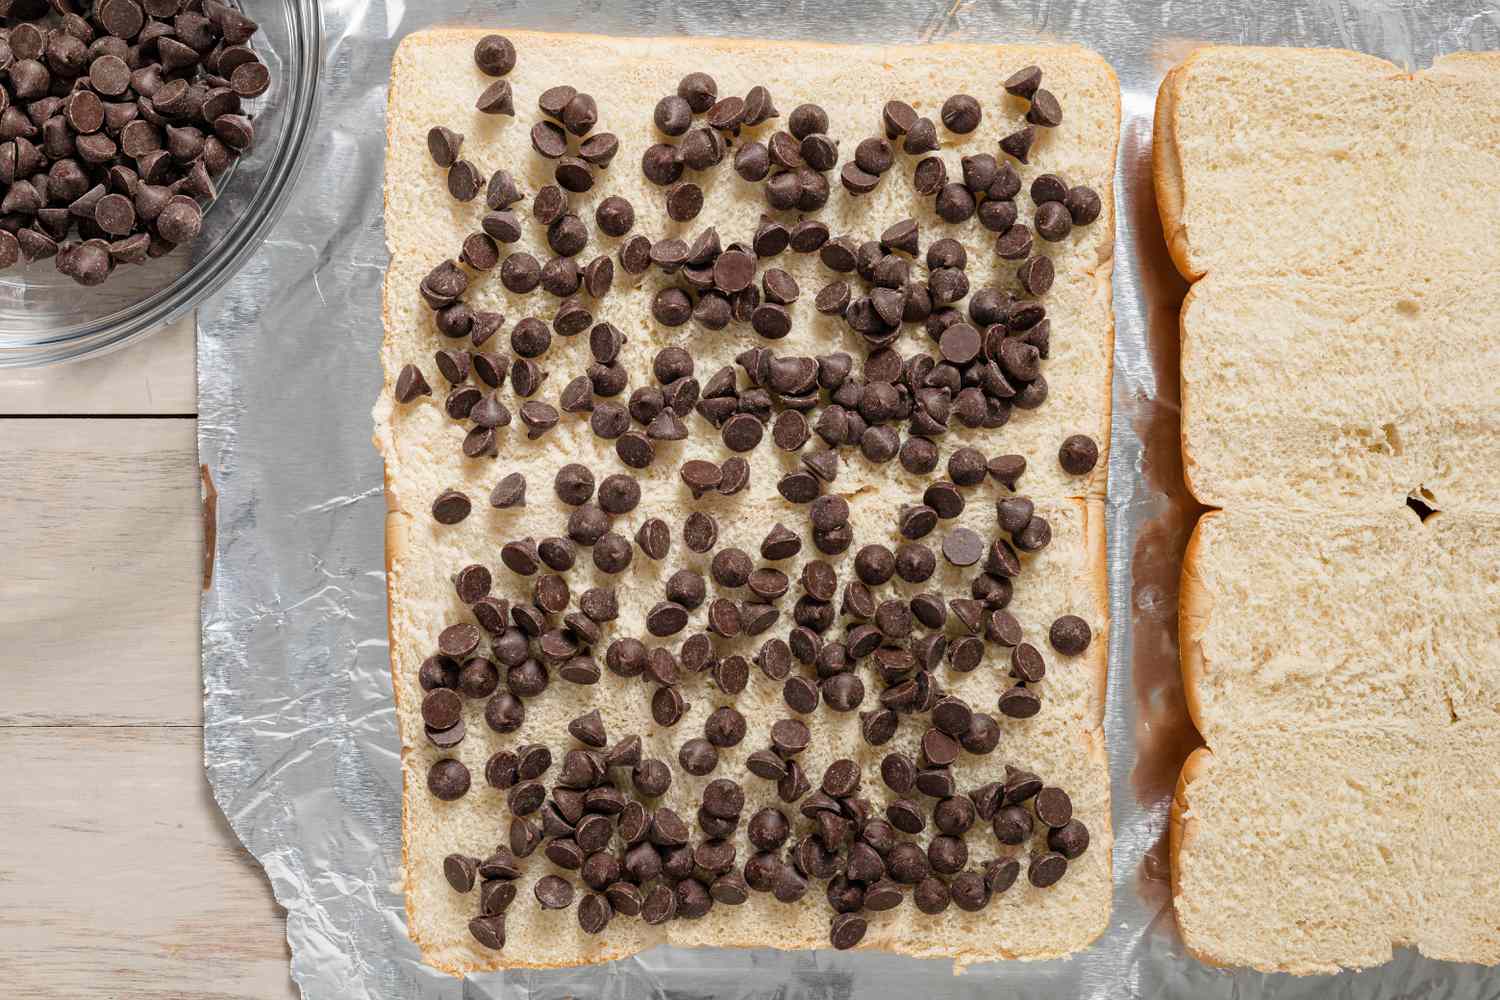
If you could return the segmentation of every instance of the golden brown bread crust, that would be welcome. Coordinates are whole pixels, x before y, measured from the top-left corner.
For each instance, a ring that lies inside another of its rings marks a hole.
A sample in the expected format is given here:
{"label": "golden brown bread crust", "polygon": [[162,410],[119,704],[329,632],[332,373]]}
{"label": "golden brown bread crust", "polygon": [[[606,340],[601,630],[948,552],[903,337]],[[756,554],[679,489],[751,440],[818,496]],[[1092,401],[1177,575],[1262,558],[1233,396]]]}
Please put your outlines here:
{"label": "golden brown bread crust", "polygon": [[1205,729],[1199,697],[1199,683],[1206,669],[1200,640],[1207,629],[1214,605],[1213,596],[1205,586],[1198,568],[1199,551],[1205,525],[1221,515],[1215,510],[1202,515],[1194,528],[1184,552],[1179,588],[1179,647],[1184,696],[1190,717],[1201,734]]}
{"label": "golden brown bread crust", "polygon": [[[1105,624],[1085,655],[1093,677],[1092,728],[1085,734],[1091,759],[1102,769],[1107,766],[1102,725],[1107,689],[1108,639],[1108,576],[1104,501],[1107,489],[1113,359],[1114,321],[1111,309],[1105,334],[1107,362],[1099,383],[1105,399],[1103,426],[1098,430],[1101,460],[1075,500],[1084,519],[1085,545],[1091,558],[1089,574],[1097,621]],[[568,967],[582,963],[539,963],[515,954],[497,954],[485,965],[462,964],[435,958],[431,942],[424,941],[412,917],[409,827],[403,822],[403,891],[406,901],[408,930],[428,965],[452,975],[513,968],[540,969]],[[385,465],[386,516],[387,631],[394,629],[391,581],[395,565],[405,555],[406,532],[414,514],[405,510]],[[941,941],[924,950],[889,946],[873,928],[859,948],[923,958],[954,958],[960,963],[993,960],[994,954],[972,955],[956,954]],[[394,60],[405,47],[475,41],[487,31],[467,28],[435,28],[402,39]],[[1098,63],[1115,84],[1115,132],[1118,136],[1121,113],[1117,79],[1111,67],[1091,51],[1078,46],[1055,46],[1061,55],[1086,57]],[[1112,252],[1089,271],[1106,302],[1112,293]],[[719,50],[762,49],[767,43],[748,39],[704,39],[705,44]],[[587,963],[617,960],[636,953],[635,949],[606,946],[588,956]],[[390,279],[382,285],[382,316],[387,341],[393,334]],[[938,43],[923,46],[924,50],[969,55],[979,46],[967,43]],[[784,940],[779,946],[788,949],[816,949],[828,946],[821,936]],[[714,946],[732,948],[764,948],[765,939],[722,937]],[[389,461],[388,414],[377,420],[376,449]],[[1070,948],[1017,954],[1002,952],[999,958],[1052,959],[1070,953]],[[1112,857],[1112,831],[1107,810],[1095,842]],[[587,35],[516,31],[507,33],[513,38],[549,39],[591,37]],[[777,49],[799,48],[818,54],[832,47],[826,44],[777,40]],[[1107,247],[1113,247],[1114,226],[1113,187],[1099,192],[1109,206]],[[380,405],[388,407],[393,397],[397,371],[386,370]],[[409,810],[409,797],[425,790],[410,780],[403,766],[403,814]],[[390,666],[398,709],[404,697],[393,658]],[[1083,947],[1102,935],[1106,922],[1095,928]],[[393,125],[387,113],[387,142],[391,142]],[[1112,146],[1109,157],[1112,162],[1118,149]],[[409,748],[402,746],[403,763]],[[392,90],[386,96],[389,112]]]}
{"label": "golden brown bread crust", "polygon": [[[1196,832],[1196,821],[1187,816],[1189,805],[1189,787],[1191,783],[1206,774],[1213,764],[1213,755],[1209,747],[1200,747],[1191,753],[1184,763],[1175,788],[1168,819],[1170,883],[1175,915],[1178,913],[1175,904],[1181,890],[1180,861],[1183,850],[1190,846]],[[1189,954],[1204,964],[1219,967],[1227,967],[1217,957],[1196,947],[1188,934],[1184,933],[1179,922],[1179,933]]]}
{"label": "golden brown bread crust", "polygon": [[1186,235],[1181,224],[1183,201],[1180,166],[1175,143],[1175,118],[1177,94],[1183,73],[1192,60],[1191,57],[1167,73],[1158,91],[1153,125],[1152,160],[1153,186],[1164,235],[1172,261],[1186,281],[1192,282],[1199,276],[1190,271],[1187,261]]}

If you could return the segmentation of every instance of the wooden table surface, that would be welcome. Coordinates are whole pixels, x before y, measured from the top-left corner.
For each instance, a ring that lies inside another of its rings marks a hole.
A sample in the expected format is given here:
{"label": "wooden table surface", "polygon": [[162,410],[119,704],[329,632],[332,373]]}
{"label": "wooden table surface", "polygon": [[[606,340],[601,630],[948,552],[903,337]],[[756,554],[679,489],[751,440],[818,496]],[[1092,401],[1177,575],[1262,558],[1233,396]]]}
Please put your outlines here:
{"label": "wooden table surface", "polygon": [[25,997],[282,998],[298,995],[289,975],[284,916],[261,869],[245,851],[214,804],[202,767],[202,699],[199,654],[200,521],[193,325],[185,321],[119,353],[66,367],[0,373],[0,644],[0,759],[6,762],[0,785],[0,964],[9,994]]}

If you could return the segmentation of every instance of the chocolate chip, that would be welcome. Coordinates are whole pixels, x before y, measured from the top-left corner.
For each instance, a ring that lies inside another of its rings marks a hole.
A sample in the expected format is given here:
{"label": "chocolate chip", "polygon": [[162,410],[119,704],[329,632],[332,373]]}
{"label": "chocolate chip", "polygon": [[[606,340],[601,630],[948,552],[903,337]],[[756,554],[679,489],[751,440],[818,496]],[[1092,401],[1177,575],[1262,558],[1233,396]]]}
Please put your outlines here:
{"label": "chocolate chip", "polygon": [[1060,202],[1050,201],[1038,206],[1033,221],[1038,235],[1050,242],[1056,242],[1066,238],[1072,229],[1071,218],[1066,208]]}
{"label": "chocolate chip", "polygon": [[1080,185],[1070,188],[1063,200],[1064,207],[1068,210],[1073,224],[1081,226],[1089,224],[1096,220],[1102,211],[1102,203],[1099,195],[1092,188]]}
{"label": "chocolate chip", "polygon": [[700,114],[706,112],[712,107],[717,98],[717,84],[710,75],[702,72],[693,72],[686,75],[680,80],[676,91],[677,95],[687,103],[692,113]]}
{"label": "chocolate chip", "polygon": [[1028,163],[1029,152],[1035,140],[1035,128],[1030,124],[1017,131],[1007,135],[998,142],[1002,151],[1013,157],[1023,164]]}
{"label": "chocolate chip", "polygon": [[1034,125],[1051,128],[1060,124],[1062,120],[1062,110],[1058,101],[1050,91],[1043,89],[1036,89],[1030,98],[1031,104],[1026,116],[1026,120]]}
{"label": "chocolate chip", "polygon": [[534,887],[535,898],[543,909],[565,909],[572,905],[574,890],[572,884],[562,877],[555,875],[547,875],[539,878]]}
{"label": "chocolate chip", "polygon": [[966,221],[974,215],[977,205],[973,196],[963,185],[956,183],[948,183],[943,186],[936,196],[935,209],[938,215],[947,222],[956,224]]}
{"label": "chocolate chip", "polygon": [[949,532],[944,538],[942,545],[944,557],[955,566],[970,566],[978,562],[985,552],[985,544],[978,534],[965,527],[958,527]]}
{"label": "chocolate chip", "polygon": [[935,151],[938,147],[938,143],[935,124],[929,118],[920,117],[915,119],[907,130],[903,143],[903,148],[906,153],[915,155]]}
{"label": "chocolate chip", "polygon": [[819,701],[818,687],[805,677],[794,676],[787,679],[783,687],[783,699],[792,710],[802,714],[809,714],[815,710]]}
{"label": "chocolate chip", "polygon": [[501,265],[500,274],[502,285],[508,290],[516,294],[525,294],[533,290],[539,285],[541,278],[541,266],[533,256],[523,251],[508,255]]}
{"label": "chocolate chip", "polygon": [[490,506],[500,509],[526,506],[526,481],[524,475],[520,473],[511,473],[502,478],[490,494]]}
{"label": "chocolate chip", "polygon": [[659,131],[670,136],[681,136],[691,127],[693,109],[686,99],[676,93],[663,97],[657,104],[653,112],[653,120]]}
{"label": "chocolate chip", "polygon": [[639,793],[649,798],[655,798],[665,794],[671,783],[671,770],[663,761],[647,757],[632,767],[632,784]]}
{"label": "chocolate chip", "polygon": [[695,609],[701,605],[707,593],[702,577],[696,571],[689,569],[682,569],[673,574],[668,580],[665,587],[668,598],[688,609]]}
{"label": "chocolate chip", "polygon": [[674,220],[680,222],[690,221],[700,213],[704,198],[702,190],[696,183],[685,182],[676,185],[668,193],[666,200],[667,214]]}
{"label": "chocolate chip", "polygon": [[718,751],[709,740],[696,736],[686,741],[679,750],[678,761],[683,770],[689,774],[697,776],[704,776],[710,773],[717,767],[719,759]]}
{"label": "chocolate chip", "polygon": [[704,729],[706,739],[714,747],[727,749],[736,746],[744,739],[746,731],[746,722],[743,715],[730,706],[721,706],[713,711],[705,722]]}
{"label": "chocolate chip", "polygon": [[791,503],[810,503],[819,498],[818,479],[808,472],[793,472],[785,475],[779,480],[777,488],[779,493]]}
{"label": "chocolate chip", "polygon": [[914,171],[913,178],[913,188],[920,194],[930,196],[938,194],[943,189],[947,182],[946,166],[940,158],[933,156],[920,161]]}
{"label": "chocolate chip", "polygon": [[621,572],[629,566],[632,560],[633,551],[629,541],[617,533],[609,532],[599,539],[593,549],[593,559],[595,567],[603,572],[612,574]]}
{"label": "chocolate chip", "polygon": [[613,916],[613,909],[607,898],[599,893],[588,893],[580,900],[577,913],[580,928],[590,934],[598,934],[603,931]]}
{"label": "chocolate chip", "polygon": [[[718,529],[716,521],[706,513],[695,511],[688,516],[683,527],[684,542],[691,551],[702,553],[709,552],[717,541]],[[715,466],[715,473],[719,471]]]}
{"label": "chocolate chip", "polygon": [[631,468],[642,469],[649,467],[655,458],[654,446],[646,435],[636,431],[629,431],[620,435],[616,441],[616,453],[623,463]]}
{"label": "chocolate chip", "polygon": [[1033,516],[1020,531],[1013,536],[1012,541],[1018,550],[1028,552],[1037,552],[1050,543],[1051,537],[1050,523],[1044,518],[1039,516]]}
{"label": "chocolate chip", "polygon": [[678,154],[683,164],[694,170],[707,170],[721,161],[725,150],[725,143],[719,133],[708,128],[697,128],[692,130],[684,137]]}
{"label": "chocolate chip", "polygon": [[429,791],[437,798],[444,801],[453,801],[463,797],[470,788],[470,775],[468,769],[458,760],[451,758],[445,758],[435,762],[429,770],[427,782]]}
{"label": "chocolate chip", "polygon": [[1001,713],[1011,718],[1029,718],[1040,712],[1040,700],[1034,692],[1020,685],[1016,685],[1008,689],[999,698],[999,708]]}
{"label": "chocolate chip", "polygon": [[456,692],[448,688],[437,688],[426,695],[422,703],[421,712],[425,725],[436,730],[445,730],[453,727],[461,721],[462,707],[462,700]]}
{"label": "chocolate chip", "polygon": [[415,365],[406,364],[398,375],[395,388],[394,397],[398,403],[407,404],[422,396],[430,396],[432,391],[430,386],[420,370]]}
{"label": "chocolate chip", "polygon": [[769,154],[765,145],[755,141],[750,141],[742,144],[736,152],[733,162],[734,169],[741,178],[752,183],[762,181],[768,174],[771,166]]}
{"label": "chocolate chip", "polygon": [[866,919],[855,912],[837,913],[833,918],[830,927],[830,942],[836,950],[847,950],[859,944],[865,936],[867,925]]}
{"label": "chocolate chip", "polygon": [[447,490],[440,494],[432,504],[432,518],[439,523],[450,525],[459,523],[467,517],[471,509],[471,504],[468,497],[459,490]]}
{"label": "chocolate chip", "polygon": [[597,103],[591,95],[584,93],[577,93],[562,109],[561,119],[567,131],[576,136],[586,136],[598,122]]}
{"label": "chocolate chip", "polygon": [[589,501],[594,493],[595,484],[593,474],[586,466],[576,463],[570,463],[560,468],[555,477],[555,490],[559,499],[571,506],[579,506]]}
{"label": "chocolate chip", "polygon": [[663,187],[673,184],[680,178],[683,168],[683,163],[674,147],[666,144],[655,144],[646,149],[642,157],[642,170],[645,177],[652,183]]}
{"label": "chocolate chip", "polygon": [[982,113],[979,102],[971,96],[964,94],[950,96],[943,104],[941,110],[941,119],[948,130],[958,134],[967,134],[973,132],[980,124]]}
{"label": "chocolate chip", "polygon": [[1084,475],[1092,471],[1098,461],[1099,450],[1092,438],[1086,435],[1074,434],[1065,439],[1058,452],[1059,463],[1065,472],[1071,475]]}
{"label": "chocolate chip", "polygon": [[1073,860],[1085,853],[1089,845],[1090,839],[1087,827],[1078,819],[1070,819],[1064,824],[1049,831],[1047,839],[1048,846],[1068,860]]}
{"label": "chocolate chip", "polygon": [[454,853],[444,858],[443,867],[445,878],[454,891],[466,893],[472,890],[476,879],[476,872],[479,863],[478,859],[465,855]]}
{"label": "chocolate chip", "polygon": [[498,950],[503,948],[506,940],[504,918],[502,914],[491,916],[479,916],[471,919],[468,924],[468,929],[475,940],[485,947]]}
{"label": "chocolate chip", "polygon": [[1062,854],[1052,851],[1034,854],[1028,865],[1028,879],[1034,887],[1047,888],[1057,883],[1067,871],[1067,860]]}

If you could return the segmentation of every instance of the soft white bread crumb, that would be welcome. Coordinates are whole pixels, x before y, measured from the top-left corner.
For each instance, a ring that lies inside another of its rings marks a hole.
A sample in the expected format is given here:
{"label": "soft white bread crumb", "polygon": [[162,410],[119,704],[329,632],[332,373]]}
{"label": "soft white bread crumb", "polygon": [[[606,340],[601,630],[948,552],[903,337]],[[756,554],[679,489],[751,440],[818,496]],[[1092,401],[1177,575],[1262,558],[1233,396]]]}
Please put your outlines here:
{"label": "soft white bread crumb", "polygon": [[[1097,189],[1105,206],[1099,221],[1050,246],[1060,277],[1046,300],[1054,331],[1047,404],[992,432],[951,431],[940,443],[941,460],[966,443],[992,455],[1019,451],[1030,463],[1021,485],[1053,525],[1053,544],[1029,562],[1012,607],[1049,662],[1040,715],[1010,724],[993,756],[961,760],[959,786],[969,788],[1015,762],[1066,788],[1093,838],[1090,849],[1051,890],[1020,884],[980,913],[921,917],[910,903],[872,918],[863,946],[970,963],[1010,957],[1045,958],[1082,948],[1102,931],[1109,915],[1111,834],[1102,720],[1107,629],[1103,508],[1107,455],[1089,478],[1066,477],[1055,458],[1064,436],[1087,432],[1107,449],[1112,338],[1110,306],[1114,155],[1119,119],[1118,83],[1104,61],[1082,49],[977,46],[845,47],[710,40],[621,39],[507,32],[517,46],[514,120],[478,115],[472,103],[487,81],[472,65],[477,31],[438,30],[407,37],[395,56],[388,117],[385,224],[391,259],[385,289],[385,390],[376,408],[377,442],[386,461],[392,668],[403,745],[407,920],[426,961],[449,972],[603,961],[659,944],[827,948],[830,911],[817,882],[799,906],[784,906],[756,893],[744,907],[716,906],[707,918],[655,927],[617,917],[600,936],[581,932],[575,910],[541,912],[530,895],[535,878],[555,870],[539,852],[527,861],[502,952],[481,949],[466,930],[478,899],[453,893],[441,876],[441,857],[454,850],[483,856],[504,840],[510,817],[502,794],[483,785],[482,766],[489,753],[527,741],[547,741],[558,758],[568,720],[598,706],[611,739],[639,733],[649,755],[671,760],[717,704],[733,703],[748,717],[749,735],[711,774],[744,780],[747,817],[774,798],[770,785],[744,771],[744,756],[767,745],[769,724],[790,714],[776,685],[754,670],[745,693],[726,699],[703,676],[686,679],[689,713],[675,728],[656,731],[646,707],[650,686],[610,675],[587,689],[558,681],[528,704],[527,726],[505,738],[486,729],[478,701],[466,705],[467,738],[457,752],[475,778],[470,793],[455,803],[438,802],[425,789],[426,770],[438,755],[423,735],[417,672],[442,627],[465,617],[449,578],[471,561],[492,567],[499,595],[516,596],[529,586],[498,563],[498,547],[507,538],[561,534],[567,511],[553,497],[553,476],[564,462],[584,462],[601,477],[623,469],[612,449],[573,414],[534,444],[515,423],[503,434],[499,459],[467,460],[459,452],[464,428],[444,415],[432,353],[443,345],[415,288],[477,226],[482,207],[454,203],[426,150],[426,131],[439,123],[466,134],[462,153],[487,174],[500,166],[513,171],[525,192],[522,247],[546,260],[545,234],[530,215],[530,195],[550,178],[551,165],[531,152],[527,136],[541,89],[567,82],[595,95],[601,128],[619,135],[620,152],[592,192],[570,199],[591,233],[582,261],[619,248],[594,226],[593,205],[608,194],[625,195],[637,209],[636,234],[689,237],[714,224],[725,242],[748,239],[764,206],[761,192],[724,165],[694,178],[706,188],[705,210],[690,224],[670,223],[663,213],[663,192],[641,178],[640,154],[660,138],[650,125],[652,107],[688,70],[709,70],[725,95],[767,85],[783,117],[753,134],[783,126],[791,109],[808,100],[825,106],[844,162],[860,139],[878,133],[881,104],[899,96],[931,115],[948,95],[967,91],[983,102],[984,124],[968,138],[939,132],[951,176],[962,154],[996,151],[997,139],[1020,125],[1025,104],[1003,94],[999,83],[1014,69],[1036,62],[1065,108],[1065,123],[1040,139],[1024,180],[1050,170]],[[676,472],[686,458],[724,458],[718,436],[694,414],[690,440],[659,447],[655,465],[636,474],[644,492],[640,508],[615,523],[628,538],[647,516],[664,516],[675,528],[671,555],[659,566],[637,551],[630,573],[615,580],[594,573],[586,553],[568,579],[575,594],[596,582],[618,586],[622,615],[606,635],[644,635],[642,620],[671,571],[708,563],[683,547],[679,523],[692,508],[711,512],[720,522],[719,546],[736,545],[753,554],[775,520],[804,535],[804,555],[779,566],[795,580],[812,547],[804,516],[777,496],[774,481],[796,461],[766,441],[750,454],[752,486],[740,495],[691,501]],[[900,156],[875,193],[854,200],[836,183],[821,217],[835,234],[873,235],[908,215],[920,221],[923,249],[941,234],[966,243],[972,287],[1011,286],[1015,266],[994,258],[991,235],[976,224],[943,225],[909,184],[914,158]],[[592,309],[628,336],[622,360],[638,386],[655,352],[673,342],[690,345],[701,381],[758,340],[743,324],[715,334],[691,324],[673,331],[650,322],[649,297],[666,280],[656,271],[635,279],[617,269],[613,291]],[[894,513],[926,485],[894,462],[876,468],[846,448],[834,490],[850,501],[857,545],[833,561],[847,581],[855,547],[894,538]],[[774,260],[802,286],[791,336],[770,346],[786,354],[865,353],[842,324],[813,312],[811,298],[831,277],[815,258],[787,252]],[[814,781],[837,755],[865,762],[864,792],[882,807],[886,793],[872,764],[891,749],[911,749],[918,732],[909,721],[892,744],[877,750],[862,743],[856,718],[821,710],[807,719],[814,739],[802,762]],[[550,321],[558,302],[543,292],[514,297],[492,275],[478,281],[466,300],[507,314],[502,346],[515,319],[532,314]],[[991,646],[989,661],[967,677],[944,670],[950,689],[991,713],[1005,681],[1001,651]],[[549,400],[588,363],[587,337],[555,339],[544,365],[553,372],[541,395]],[[1064,658],[1045,644],[1046,627],[1065,612],[1083,616],[1095,634],[1084,656]],[[1001,487],[988,483],[970,490],[962,522],[990,537]],[[390,398],[396,373],[409,361],[425,371],[437,395],[400,407]],[[513,470],[527,474],[529,506],[499,512],[485,502],[494,482]],[[434,524],[427,509],[439,491],[464,488],[475,511],[455,527]],[[677,772],[665,802],[691,818],[706,781]],[[956,592],[970,578],[941,562],[929,589]],[[976,860],[1002,853],[987,827],[969,835]],[[905,355],[928,345],[920,329],[910,328],[898,347]],[[721,653],[754,651],[759,639],[721,644]],[[781,602],[786,623],[795,592]],[[866,709],[876,693],[867,673]]]}
{"label": "soft white bread crumb", "polygon": [[1168,241],[1178,267],[1194,284],[1182,314],[1183,443],[1186,475],[1199,501],[1222,508],[1245,502],[1385,511],[1419,486],[1453,509],[1500,510],[1493,470],[1500,468],[1500,343],[1495,320],[1500,303],[1491,248],[1500,220],[1500,118],[1493,113],[1500,55],[1448,57],[1414,77],[1367,55],[1323,50],[1205,48],[1169,74],[1158,97],[1154,176]]}
{"label": "soft white bread crumb", "polygon": [[[1207,744],[1185,764],[1171,811],[1172,882],[1177,920],[1189,950],[1207,962],[1305,974],[1385,963],[1397,945],[1450,961],[1500,963],[1500,879],[1492,862],[1500,842],[1493,819],[1500,806],[1500,441],[1500,344],[1492,240],[1497,219],[1494,98],[1500,63],[1493,55],[1449,57],[1416,76],[1354,52],[1209,47],[1169,73],[1158,97],[1154,160],[1158,199],[1173,260],[1193,284],[1182,313],[1183,449],[1188,482],[1200,501],[1225,508],[1202,518],[1184,557],[1180,630],[1185,695]],[[1412,493],[1442,511],[1423,520],[1404,503]]]}

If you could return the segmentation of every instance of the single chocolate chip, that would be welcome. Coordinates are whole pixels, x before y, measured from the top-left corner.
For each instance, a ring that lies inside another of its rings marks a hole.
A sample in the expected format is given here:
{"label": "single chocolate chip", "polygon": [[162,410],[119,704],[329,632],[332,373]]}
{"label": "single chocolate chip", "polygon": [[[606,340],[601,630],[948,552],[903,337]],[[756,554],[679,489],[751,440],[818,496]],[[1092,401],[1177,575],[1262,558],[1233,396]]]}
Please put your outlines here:
{"label": "single chocolate chip", "polygon": [[673,146],[666,144],[655,144],[646,149],[642,157],[642,170],[644,175],[651,183],[664,187],[674,183],[680,178],[683,170],[683,161],[679,159],[678,152]]}
{"label": "single chocolate chip", "polygon": [[636,431],[630,431],[620,435],[616,441],[616,453],[623,463],[631,468],[644,469],[651,465],[655,456],[654,446],[646,435]]}
{"label": "single chocolate chip", "polygon": [[1041,888],[1047,888],[1057,883],[1067,871],[1067,859],[1061,854],[1053,851],[1049,851],[1033,855],[1028,866],[1028,879],[1032,885]]}
{"label": "single chocolate chip", "polygon": [[397,402],[403,404],[408,404],[422,396],[430,396],[432,392],[431,388],[421,371],[415,365],[407,364],[398,375],[394,395]]}
{"label": "single chocolate chip", "polygon": [[429,791],[437,798],[444,801],[453,801],[463,797],[470,788],[470,775],[468,769],[458,760],[451,758],[445,758],[435,762],[429,770],[427,782]]}
{"label": "single chocolate chip", "polygon": [[1087,622],[1078,616],[1069,614],[1060,617],[1054,621],[1049,631],[1049,638],[1054,648],[1065,655],[1079,655],[1087,649],[1091,640],[1091,630]]}
{"label": "single chocolate chip", "polygon": [[958,134],[967,134],[973,132],[980,124],[982,113],[979,102],[970,95],[960,94],[949,97],[943,104],[941,110],[941,119],[948,130]]}
{"label": "single chocolate chip", "polygon": [[1035,692],[1016,684],[1000,695],[999,706],[1001,713],[1011,718],[1029,718],[1040,712],[1040,700]]}
{"label": "single chocolate chip", "polygon": [[725,142],[718,132],[702,127],[691,130],[684,138],[679,151],[681,162],[688,167],[695,170],[707,170],[721,161],[725,150]]}
{"label": "single chocolate chip", "polygon": [[1051,539],[1051,531],[1050,524],[1046,519],[1039,516],[1033,516],[1013,537],[1012,541],[1018,550],[1028,552],[1035,552],[1045,548]]}
{"label": "single chocolate chip", "polygon": [[1050,91],[1043,89],[1038,89],[1030,96],[1031,104],[1026,116],[1026,120],[1035,125],[1051,128],[1060,124],[1062,120],[1062,109],[1056,98]]}
{"label": "single chocolate chip", "polygon": [[974,215],[977,205],[973,196],[962,184],[948,183],[938,192],[935,207],[937,214],[945,221],[956,224],[966,221]]}
{"label": "single chocolate chip", "polygon": [[717,100],[717,84],[711,76],[702,72],[691,72],[682,78],[677,87],[677,95],[685,101],[693,113],[700,114],[708,111]]}
{"label": "single chocolate chip", "polygon": [[593,496],[595,485],[593,474],[586,466],[576,463],[570,463],[560,468],[555,478],[555,490],[559,499],[572,506],[579,506],[589,501]]}
{"label": "single chocolate chip", "polygon": [[1087,225],[1096,220],[1102,211],[1102,203],[1099,195],[1092,188],[1080,185],[1070,188],[1062,202],[1068,211],[1074,225]]}
{"label": "single chocolate chip", "polygon": [[915,155],[935,151],[938,147],[938,143],[935,124],[929,118],[920,117],[915,119],[907,130],[903,143],[903,149],[909,154]]}
{"label": "single chocolate chip", "polygon": [[1071,819],[1064,824],[1049,831],[1047,841],[1049,847],[1071,861],[1081,856],[1088,848],[1090,839],[1087,827],[1078,819]]}
{"label": "single chocolate chip", "polygon": [[1092,471],[1098,461],[1099,450],[1092,438],[1086,435],[1076,434],[1065,439],[1058,452],[1059,463],[1065,472],[1071,475],[1085,475]]}
{"label": "single chocolate chip", "polygon": [[1072,227],[1071,218],[1067,210],[1060,202],[1050,201],[1038,206],[1033,221],[1038,235],[1050,242],[1057,242],[1067,237]]}
{"label": "single chocolate chip", "polygon": [[756,141],[749,141],[741,145],[734,156],[733,165],[736,172],[743,179],[752,183],[762,181],[768,174],[771,166],[770,159],[766,146]]}
{"label": "single chocolate chip", "polygon": [[447,490],[440,494],[433,503],[431,510],[434,520],[442,524],[452,525],[462,521],[470,514],[471,504],[466,494],[456,490]]}
{"label": "single chocolate chip", "polygon": [[1032,125],[1028,125],[1003,137],[999,142],[1000,149],[1023,164],[1028,163],[1029,152],[1035,140],[1035,129]]}
{"label": "single chocolate chip", "polygon": [[864,937],[867,929],[867,920],[856,912],[837,913],[833,918],[830,927],[830,942],[836,950],[847,950],[859,944]]}
{"label": "single chocolate chip", "polygon": [[686,741],[679,750],[678,758],[679,764],[686,773],[696,776],[704,776],[716,769],[719,759],[718,749],[708,740],[700,737],[695,737]]}
{"label": "single chocolate chip", "polygon": [[655,107],[653,114],[653,120],[659,131],[670,136],[681,136],[691,127],[693,112],[693,108],[683,96],[672,94],[662,98]]}
{"label": "single chocolate chip", "polygon": [[667,213],[674,221],[683,222],[689,221],[697,216],[702,209],[704,198],[702,189],[696,184],[691,182],[685,182],[676,185],[669,191],[666,200]]}
{"label": "single chocolate chip", "polygon": [[791,503],[810,503],[819,498],[819,480],[809,472],[794,472],[784,475],[778,482],[777,491]]}
{"label": "single chocolate chip", "polygon": [[955,566],[968,566],[976,564],[984,554],[986,546],[978,534],[966,527],[958,527],[949,532],[944,538],[942,545],[944,557]]}
{"label": "single chocolate chip", "polygon": [[718,534],[717,522],[709,515],[700,511],[693,511],[684,522],[683,531],[684,542],[691,551],[705,553],[712,549],[717,540]]}

